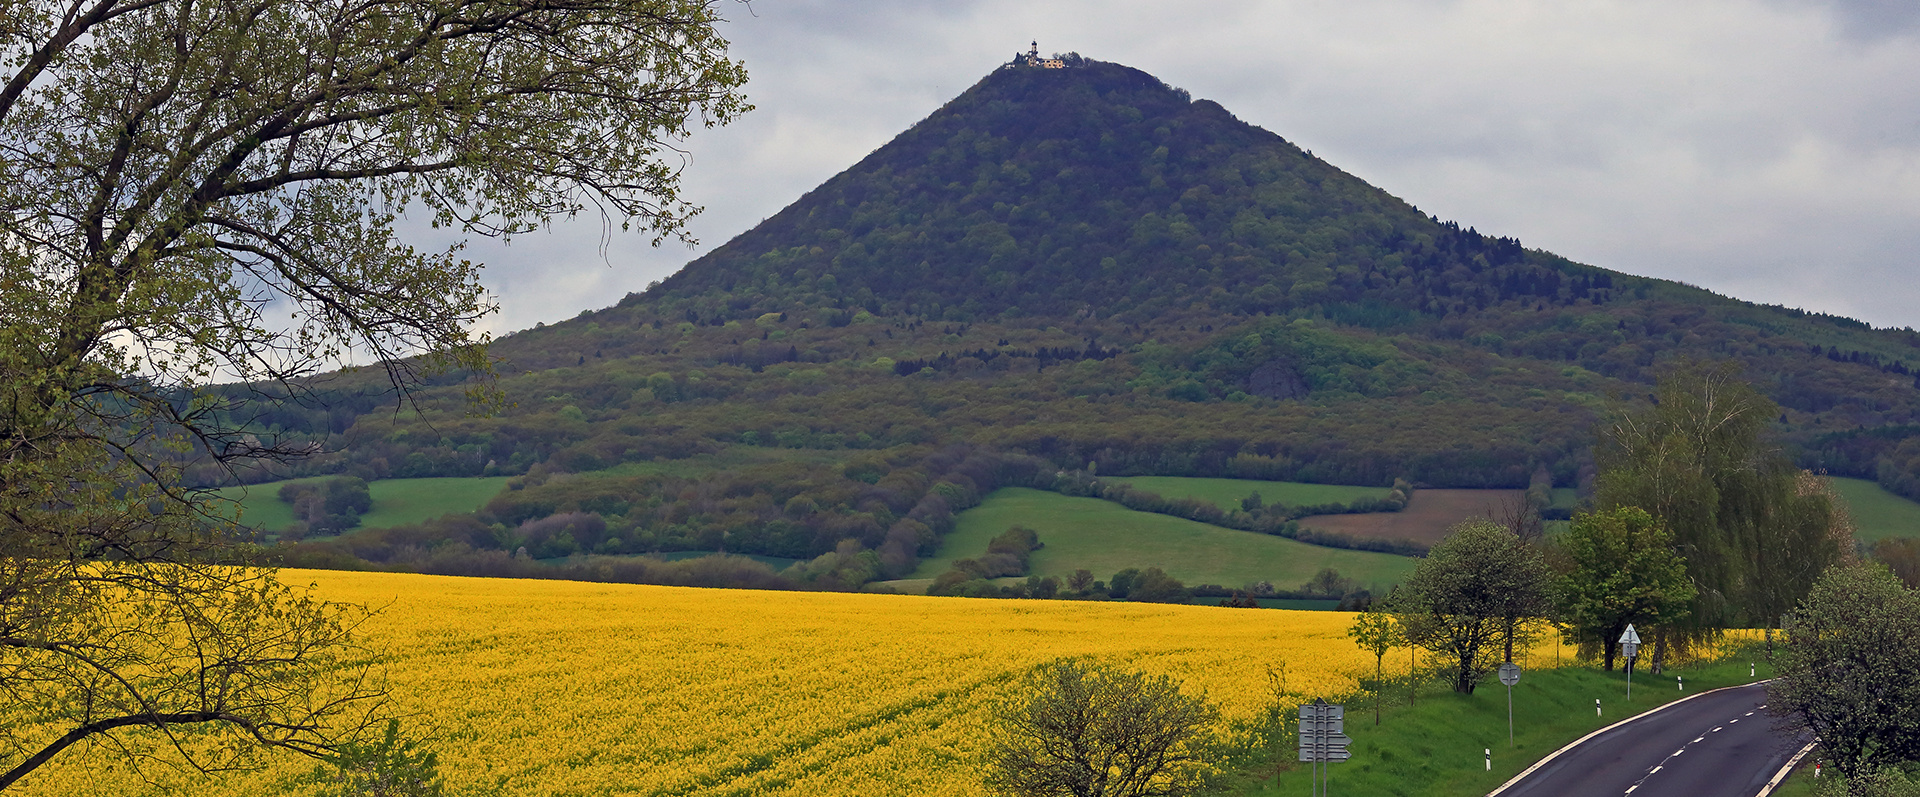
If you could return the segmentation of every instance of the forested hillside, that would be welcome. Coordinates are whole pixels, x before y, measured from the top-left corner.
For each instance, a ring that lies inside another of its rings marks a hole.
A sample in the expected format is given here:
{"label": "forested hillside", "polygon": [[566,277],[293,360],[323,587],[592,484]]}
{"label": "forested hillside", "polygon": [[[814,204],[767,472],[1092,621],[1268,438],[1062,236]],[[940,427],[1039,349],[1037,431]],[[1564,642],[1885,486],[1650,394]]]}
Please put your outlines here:
{"label": "forested hillside", "polygon": [[341,471],[369,478],[511,474],[514,488],[479,515],[448,526],[328,543],[327,556],[413,557],[446,545],[494,552],[568,535],[547,551],[723,550],[801,558],[835,554],[824,567],[847,579],[909,572],[957,512],[997,485],[1049,486],[1066,470],[1108,475],[1196,475],[1386,485],[1398,478],[1433,487],[1524,487],[1541,468],[1558,487],[1579,487],[1589,467],[1590,424],[1611,397],[1641,402],[1662,365],[1685,358],[1740,361],[1745,377],[1785,407],[1774,431],[1809,466],[1871,479],[1920,498],[1920,335],[1795,310],[1751,305],[1688,286],[1606,271],[1433,218],[1261,129],[1133,68],[1072,58],[1068,69],[1002,68],[843,173],[662,283],[609,307],[497,342],[506,408],[486,418],[469,414],[455,373],[400,405],[377,374],[349,373],[318,381],[313,399],[283,406],[253,405],[262,438],[319,442],[328,453],[245,480]]}

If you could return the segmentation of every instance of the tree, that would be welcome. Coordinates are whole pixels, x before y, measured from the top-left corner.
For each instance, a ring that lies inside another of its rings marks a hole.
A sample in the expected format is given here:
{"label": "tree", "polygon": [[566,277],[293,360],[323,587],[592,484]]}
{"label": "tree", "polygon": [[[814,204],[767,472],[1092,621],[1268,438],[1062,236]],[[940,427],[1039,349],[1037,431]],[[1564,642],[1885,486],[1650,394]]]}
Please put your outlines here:
{"label": "tree", "polygon": [[79,741],[193,728],[206,745],[175,745],[197,767],[233,766],[250,745],[322,755],[356,738],[381,693],[354,645],[355,614],[290,590],[251,563],[209,494],[186,486],[187,469],[303,457],[325,443],[252,425],[246,397],[303,401],[314,395],[299,379],[351,358],[376,364],[403,396],[438,369],[484,377],[491,366],[472,324],[491,310],[474,265],[450,251],[420,252],[397,238],[399,214],[410,209],[475,234],[509,236],[590,208],[660,239],[680,235],[693,207],[678,197],[678,164],[660,156],[697,121],[718,125],[744,110],[741,65],[728,59],[711,0],[556,0],[533,5],[492,0],[328,2],[143,0],[7,1],[0,38],[0,231],[0,687],[48,723],[8,726],[0,789]]}
{"label": "tree", "polygon": [[1686,576],[1685,563],[1671,547],[1671,534],[1643,510],[1634,506],[1576,514],[1569,529],[1558,537],[1556,551],[1561,571],[1554,583],[1554,598],[1571,636],[1584,645],[1596,646],[1602,650],[1606,671],[1613,671],[1619,638],[1629,624],[1661,627],[1684,617],[1695,591]]}
{"label": "tree", "polygon": [[1549,574],[1539,552],[1505,529],[1485,520],[1472,520],[1453,527],[1447,537],[1433,547],[1393,597],[1393,610],[1410,643],[1444,656],[1452,662],[1454,691],[1470,694],[1497,662],[1492,653],[1496,645],[1510,642],[1523,625],[1518,620],[1543,615],[1549,607]]}
{"label": "tree", "polygon": [[1358,614],[1346,634],[1362,648],[1376,654],[1376,725],[1380,724],[1381,701],[1382,691],[1378,686],[1383,680],[1384,656],[1393,648],[1406,644],[1406,637],[1398,624],[1391,615],[1369,609]]}
{"label": "tree", "polygon": [[994,746],[989,754],[986,785],[1010,795],[1070,795],[1074,797],[1122,797],[1189,794],[1203,785],[1211,771],[1209,727],[1218,719],[1218,711],[1202,698],[1186,695],[1171,678],[1118,670],[1108,666],[1071,660],[1058,660],[1039,667],[1028,676],[1020,694],[997,707]]}
{"label": "tree", "polygon": [[1187,603],[1192,599],[1192,593],[1183,583],[1167,574],[1158,567],[1149,567],[1133,579],[1127,595],[1128,600],[1142,602]]}
{"label": "tree", "polygon": [[1734,364],[1710,366],[1695,364],[1679,368],[1660,379],[1654,404],[1636,411],[1617,410],[1601,428],[1594,455],[1599,469],[1595,492],[1599,509],[1639,506],[1667,528],[1697,590],[1687,618],[1697,636],[1746,618],[1770,627],[1810,586],[1816,577],[1851,547],[1847,524],[1832,498],[1767,441],[1767,429],[1780,408],[1737,377]]}
{"label": "tree", "polygon": [[325,756],[324,762],[298,783],[308,789],[305,793],[319,797],[443,797],[446,790],[438,771],[438,757],[419,742],[402,737],[399,720],[389,720],[384,735],[374,742],[347,744]]}
{"label": "tree", "polygon": [[1860,795],[1876,770],[1920,759],[1920,595],[1905,587],[1885,567],[1871,564],[1834,567],[1818,580],[1790,616],[1775,678],[1768,686],[1770,712],[1818,736],[1825,756],[1848,782],[1850,794]]}

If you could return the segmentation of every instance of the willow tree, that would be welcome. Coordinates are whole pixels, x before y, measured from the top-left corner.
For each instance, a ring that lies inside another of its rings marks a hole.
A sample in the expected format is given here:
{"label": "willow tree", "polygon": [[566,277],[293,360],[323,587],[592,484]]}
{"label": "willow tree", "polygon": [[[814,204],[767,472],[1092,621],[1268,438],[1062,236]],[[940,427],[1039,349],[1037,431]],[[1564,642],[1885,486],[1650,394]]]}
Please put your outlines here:
{"label": "willow tree", "polygon": [[223,753],[268,747],[325,755],[377,710],[380,691],[356,663],[353,614],[280,587],[270,572],[251,567],[206,496],[182,480],[188,466],[306,455],[315,441],[276,439],[245,424],[245,411],[209,383],[244,382],[281,396],[350,353],[380,365],[401,393],[438,368],[485,376],[489,364],[474,323],[492,310],[475,265],[448,251],[421,251],[401,241],[395,227],[403,210],[479,235],[509,236],[584,210],[637,229],[655,242],[681,235],[694,208],[679,197],[676,140],[742,112],[743,66],[728,58],[712,0],[0,0],[0,213],[0,688],[9,698],[0,732],[0,789],[81,741],[108,741],[94,749],[149,750],[144,733],[205,769],[243,762]]}
{"label": "willow tree", "polygon": [[1737,377],[1735,365],[1694,365],[1678,368],[1660,381],[1652,404],[1641,409],[1616,411],[1602,426],[1594,454],[1600,471],[1595,488],[1600,509],[1640,507],[1669,531],[1695,591],[1684,627],[1656,638],[1656,663],[1668,642],[1695,640],[1731,623],[1750,621],[1772,626],[1850,546],[1850,526],[1841,507],[1820,481],[1798,469],[1769,439],[1769,424],[1781,413],[1777,405]]}

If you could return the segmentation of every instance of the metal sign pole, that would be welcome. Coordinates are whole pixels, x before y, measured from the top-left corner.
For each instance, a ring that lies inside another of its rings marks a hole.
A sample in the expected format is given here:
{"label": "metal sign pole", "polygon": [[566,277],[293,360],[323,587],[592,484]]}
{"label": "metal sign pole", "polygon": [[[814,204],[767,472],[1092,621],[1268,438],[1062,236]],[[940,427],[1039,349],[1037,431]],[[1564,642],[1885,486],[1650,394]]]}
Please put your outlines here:
{"label": "metal sign pole", "polygon": [[1631,677],[1633,669],[1633,664],[1641,640],[1633,625],[1629,624],[1619,639],[1626,661],[1627,681],[1627,698],[1631,700]]}
{"label": "metal sign pole", "polygon": [[1509,661],[1500,665],[1497,669],[1499,681],[1507,687],[1509,726],[1509,736],[1510,748],[1514,747],[1514,728],[1512,706],[1512,688],[1519,682],[1521,674],[1521,668]]}

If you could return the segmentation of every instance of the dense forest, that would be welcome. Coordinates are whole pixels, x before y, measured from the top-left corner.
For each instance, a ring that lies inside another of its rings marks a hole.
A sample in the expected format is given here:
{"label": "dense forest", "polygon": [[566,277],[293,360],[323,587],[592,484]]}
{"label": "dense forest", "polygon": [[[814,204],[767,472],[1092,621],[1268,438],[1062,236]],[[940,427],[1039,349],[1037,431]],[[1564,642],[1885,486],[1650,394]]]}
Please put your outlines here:
{"label": "dense forest", "polygon": [[435,528],[303,542],[300,556],[380,561],[454,546],[535,554],[709,550],[823,560],[819,577],[847,581],[905,572],[964,507],[998,484],[1054,484],[1058,473],[1227,476],[1389,486],[1526,487],[1542,469],[1556,486],[1581,486],[1591,476],[1591,424],[1609,406],[1645,402],[1656,375],[1680,360],[1738,361],[1746,378],[1784,408],[1771,433],[1803,466],[1868,479],[1920,499],[1920,333],[1721,297],[1698,288],[1591,267],[1428,215],[1207,102],[1124,66],[1077,59],[1070,69],[998,69],[932,115],[764,222],[639,295],[497,341],[502,409],[475,415],[462,394],[469,374],[443,374],[403,400],[373,371],[328,374],[281,401],[258,401],[236,386],[234,412],[262,440],[313,446],[322,454],[238,474],[201,469],[204,484],[336,472],[362,477],[515,475],[512,489],[477,516]]}

